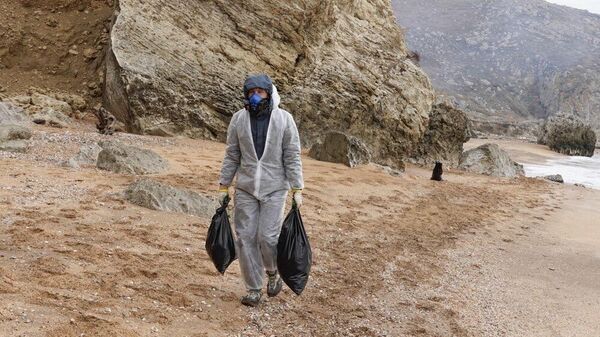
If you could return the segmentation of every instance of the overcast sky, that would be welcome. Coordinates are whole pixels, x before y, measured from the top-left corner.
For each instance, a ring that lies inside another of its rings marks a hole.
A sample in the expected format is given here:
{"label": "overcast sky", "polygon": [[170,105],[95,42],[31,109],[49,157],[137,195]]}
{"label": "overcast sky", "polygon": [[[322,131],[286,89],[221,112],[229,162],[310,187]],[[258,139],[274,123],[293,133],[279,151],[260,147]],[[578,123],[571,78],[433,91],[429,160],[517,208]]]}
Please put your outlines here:
{"label": "overcast sky", "polygon": [[573,7],[581,9],[585,9],[596,14],[600,14],[600,0],[546,0],[546,1],[567,6]]}

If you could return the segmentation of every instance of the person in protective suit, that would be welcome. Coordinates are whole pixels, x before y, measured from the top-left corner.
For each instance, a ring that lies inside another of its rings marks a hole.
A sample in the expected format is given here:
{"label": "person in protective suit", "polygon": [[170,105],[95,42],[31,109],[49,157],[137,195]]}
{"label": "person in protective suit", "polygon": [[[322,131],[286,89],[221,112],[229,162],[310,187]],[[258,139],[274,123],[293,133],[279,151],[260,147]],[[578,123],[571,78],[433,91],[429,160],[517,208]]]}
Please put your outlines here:
{"label": "person in protective suit", "polygon": [[241,300],[244,305],[255,306],[261,301],[264,271],[268,275],[267,294],[270,297],[276,296],[282,289],[283,283],[277,272],[277,245],[284,217],[285,200],[291,187],[294,202],[299,208],[302,203],[303,178],[299,135],[294,119],[290,113],[278,107],[280,100],[277,90],[269,76],[262,74],[247,77],[243,87],[245,108],[235,113],[230,122],[227,135],[227,145],[220,177],[220,200],[222,205],[229,196],[229,188],[236,174],[234,221],[237,238],[236,247],[243,278],[248,292]]}

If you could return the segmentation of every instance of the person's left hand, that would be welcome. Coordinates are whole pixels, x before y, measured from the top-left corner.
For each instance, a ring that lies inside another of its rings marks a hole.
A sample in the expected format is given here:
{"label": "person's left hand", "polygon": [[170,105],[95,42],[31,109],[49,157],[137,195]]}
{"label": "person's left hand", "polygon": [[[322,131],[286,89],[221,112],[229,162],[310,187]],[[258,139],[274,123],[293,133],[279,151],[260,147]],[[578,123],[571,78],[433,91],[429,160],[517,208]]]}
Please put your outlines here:
{"label": "person's left hand", "polygon": [[300,208],[302,206],[303,200],[302,190],[300,189],[297,189],[293,190],[293,201],[295,204],[297,208]]}

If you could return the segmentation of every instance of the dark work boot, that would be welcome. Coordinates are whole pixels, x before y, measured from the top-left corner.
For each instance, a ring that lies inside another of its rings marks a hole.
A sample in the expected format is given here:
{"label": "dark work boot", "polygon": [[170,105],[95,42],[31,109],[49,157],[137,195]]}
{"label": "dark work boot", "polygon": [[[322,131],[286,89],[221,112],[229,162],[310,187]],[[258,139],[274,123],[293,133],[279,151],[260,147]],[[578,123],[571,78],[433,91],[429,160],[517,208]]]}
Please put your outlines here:
{"label": "dark work boot", "polygon": [[268,297],[273,297],[277,296],[282,289],[283,285],[283,281],[282,280],[278,275],[277,271],[271,272],[267,271],[268,279],[267,289],[267,293]]}
{"label": "dark work boot", "polygon": [[262,296],[262,295],[260,290],[249,290],[247,294],[241,298],[241,303],[247,306],[256,307],[259,303]]}

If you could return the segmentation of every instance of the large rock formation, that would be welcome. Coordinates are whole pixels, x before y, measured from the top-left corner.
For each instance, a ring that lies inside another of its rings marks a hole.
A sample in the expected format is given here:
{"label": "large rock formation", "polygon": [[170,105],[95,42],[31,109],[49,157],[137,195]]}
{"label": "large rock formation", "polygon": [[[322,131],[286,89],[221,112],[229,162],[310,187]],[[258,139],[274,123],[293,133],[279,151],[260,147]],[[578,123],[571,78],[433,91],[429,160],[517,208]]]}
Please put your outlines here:
{"label": "large rock formation", "polygon": [[[600,16],[577,9],[557,5],[541,0],[428,0],[393,0],[392,3],[400,25],[407,29],[406,38],[409,47],[420,54],[420,63],[430,76],[436,89],[454,96],[460,104],[460,108],[479,121],[489,120],[490,116],[502,118],[497,123],[518,124],[522,119],[533,120],[543,119],[561,112],[575,114],[594,128],[596,132],[600,131]],[[510,133],[525,131],[522,135],[528,136],[527,130],[509,127],[506,131]],[[475,123],[476,127],[488,125]]]}
{"label": "large rock formation", "polygon": [[505,151],[501,149],[497,144],[488,143],[464,152],[461,157],[460,162],[460,168],[470,172],[500,177],[515,177],[520,175],[524,175],[524,170],[523,166],[513,161]]}
{"label": "large rock formation", "polygon": [[549,146],[554,151],[565,154],[570,155],[586,156],[590,157],[594,154],[597,137],[595,133],[590,126],[585,124],[578,118],[572,115],[561,114],[548,119],[541,127],[538,143]]}
{"label": "large rock formation", "polygon": [[305,147],[318,141],[324,130],[343,131],[362,140],[370,147],[377,162],[398,167],[403,167],[401,159],[410,152],[424,133],[433,98],[433,92],[427,76],[409,59],[400,28],[396,25],[389,2],[381,0],[350,1],[346,0],[292,2],[283,0],[245,1],[119,0],[119,8],[112,27],[105,86],[104,106],[133,132],[162,135],[182,134],[194,137],[223,140],[231,114],[242,108],[241,87],[247,73],[266,72],[273,77],[282,97],[282,106],[294,114]]}
{"label": "large rock formation", "polygon": [[434,106],[430,115],[430,119],[428,128],[412,156],[414,161],[423,164],[431,164],[438,161],[450,166],[457,166],[463,151],[463,144],[470,139],[470,133],[467,116],[463,111],[457,109],[447,102],[440,102]]}
{"label": "large rock formation", "polygon": [[320,161],[324,161],[343,164],[350,167],[355,167],[358,165],[369,163],[371,156],[367,147],[358,139],[340,132],[329,132],[324,138],[322,143],[315,144],[310,150],[309,154],[311,157]]}

